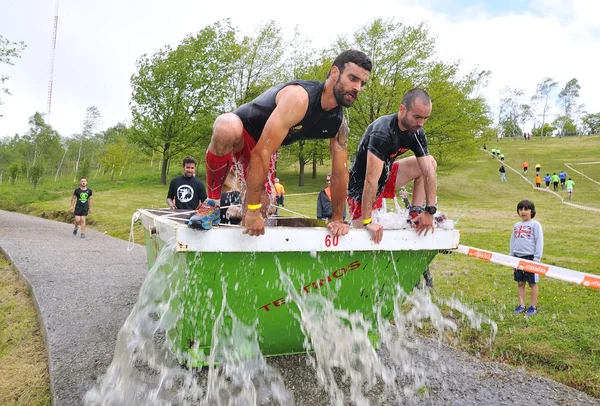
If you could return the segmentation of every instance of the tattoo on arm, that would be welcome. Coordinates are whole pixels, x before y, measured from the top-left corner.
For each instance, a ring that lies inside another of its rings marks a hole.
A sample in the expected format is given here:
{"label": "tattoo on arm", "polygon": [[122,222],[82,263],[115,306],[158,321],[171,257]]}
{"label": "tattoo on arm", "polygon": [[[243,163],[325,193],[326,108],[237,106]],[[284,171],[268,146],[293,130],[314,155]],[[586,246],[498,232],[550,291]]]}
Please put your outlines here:
{"label": "tattoo on arm", "polygon": [[337,140],[338,144],[343,150],[347,150],[348,148],[349,129],[346,120],[344,119],[341,124],[337,134]]}

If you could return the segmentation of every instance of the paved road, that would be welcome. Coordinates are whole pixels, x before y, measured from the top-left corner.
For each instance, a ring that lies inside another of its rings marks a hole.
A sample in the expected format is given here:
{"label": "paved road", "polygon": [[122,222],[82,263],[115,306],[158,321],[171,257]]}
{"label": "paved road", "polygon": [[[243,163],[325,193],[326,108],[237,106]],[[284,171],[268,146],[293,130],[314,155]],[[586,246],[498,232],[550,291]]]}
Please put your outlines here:
{"label": "paved road", "polygon": [[[129,253],[125,242],[88,229],[85,239],[72,237],[72,225],[0,210],[0,248],[31,286],[41,317],[49,354],[51,385],[54,406],[82,405],[85,394],[106,370],[112,360],[117,334],[136,301],[140,287],[147,271],[145,249],[138,244]],[[429,381],[429,398],[407,398],[404,404],[427,405],[600,405],[600,400],[545,378],[513,369],[501,364],[483,362],[444,345],[440,350],[438,364],[444,364],[444,372]],[[320,388],[313,370],[306,364],[306,355],[270,358],[269,363],[280,371],[286,386],[293,394],[297,405],[330,405],[328,393]],[[368,395],[372,405],[394,404],[375,388]],[[347,400],[343,404],[353,404]]]}
{"label": "paved road", "polygon": [[81,405],[83,396],[99,376],[105,372],[113,356],[117,334],[136,301],[139,289],[147,271],[147,264],[144,247],[138,245],[129,253],[126,248],[127,243],[87,228],[85,240],[72,235],[72,225],[14,213],[0,211],[0,247],[30,285],[42,319],[49,356],[53,405]]}

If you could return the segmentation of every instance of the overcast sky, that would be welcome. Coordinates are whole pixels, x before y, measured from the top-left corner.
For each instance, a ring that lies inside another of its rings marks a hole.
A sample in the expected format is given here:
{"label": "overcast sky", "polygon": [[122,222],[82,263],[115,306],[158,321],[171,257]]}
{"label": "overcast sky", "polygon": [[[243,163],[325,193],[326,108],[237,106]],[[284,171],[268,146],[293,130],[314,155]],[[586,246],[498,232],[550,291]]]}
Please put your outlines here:
{"label": "overcast sky", "polygon": [[[466,72],[474,68],[492,70],[492,79],[484,94],[493,108],[497,103],[500,89],[509,86],[524,90],[528,99],[533,94],[536,84],[550,76],[562,86],[573,77],[581,84],[580,101],[590,113],[600,112],[600,83],[596,59],[600,45],[600,2],[591,0],[506,0],[502,1],[444,0],[422,0],[420,6],[405,0],[344,1],[331,3],[312,0],[297,2],[274,0],[243,1],[177,0],[60,0],[54,71],[54,81],[50,124],[65,137],[80,132],[87,106],[96,105],[102,114],[102,129],[130,120],[129,104],[131,93],[128,80],[135,71],[135,61],[144,53],[152,54],[168,43],[175,46],[186,36],[226,17],[245,34],[252,34],[258,26],[272,19],[290,31],[296,25],[318,47],[326,46],[339,35],[349,34],[376,18],[394,18],[407,24],[427,23],[436,41],[439,58],[461,60]],[[6,85],[14,95],[1,95],[5,104],[0,107],[0,137],[28,131],[28,119],[35,111],[46,112],[51,55],[51,47],[56,0],[0,0],[0,34],[12,41],[24,41],[28,46],[14,66],[0,65],[0,73],[11,76]]]}

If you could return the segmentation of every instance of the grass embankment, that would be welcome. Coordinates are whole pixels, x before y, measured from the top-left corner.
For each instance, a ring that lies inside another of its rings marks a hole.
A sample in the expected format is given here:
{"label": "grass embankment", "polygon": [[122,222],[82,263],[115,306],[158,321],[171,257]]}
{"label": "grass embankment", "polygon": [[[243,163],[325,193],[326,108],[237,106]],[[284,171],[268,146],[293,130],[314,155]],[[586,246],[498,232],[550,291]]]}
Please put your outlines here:
{"label": "grass embankment", "polygon": [[0,378],[0,405],[50,405],[50,397],[48,367],[48,361],[36,314],[28,288],[6,260],[0,254]]}
{"label": "grass embankment", "polygon": [[[526,368],[600,398],[600,323],[596,323],[600,291],[546,278],[540,279],[539,314],[530,318],[511,314],[517,303],[516,288],[511,269],[457,254],[437,256],[431,266],[435,279],[435,295],[441,298],[455,296],[475,310],[487,315],[498,323],[498,333],[491,346],[489,328],[484,327],[483,331],[473,330],[450,310],[444,310],[449,317],[455,317],[462,326],[455,341],[457,346],[474,354]],[[545,246],[542,262],[585,272],[600,274],[600,241],[597,236],[600,225],[600,213],[578,209],[563,204],[557,196],[537,190],[515,173],[507,170],[508,183],[500,183],[499,163],[481,151],[472,161],[451,169],[440,168],[438,193],[440,209],[456,222],[456,228],[461,229],[461,244],[507,254],[512,227],[519,219],[515,211],[518,201],[526,198],[535,201],[537,212],[536,218],[544,228]],[[595,181],[600,181],[600,165],[577,165],[581,163],[596,161],[600,145],[600,137],[533,140],[507,140],[488,142],[486,146],[500,148],[505,157],[505,162],[522,174],[521,163],[527,160],[530,169],[526,177],[533,183],[536,163],[542,164],[542,174],[558,172],[564,169],[576,183],[572,202],[586,206],[600,208],[600,185],[570,170],[564,164],[569,163]],[[94,212],[90,217],[90,227],[116,237],[127,239],[132,215],[139,207],[164,207],[167,187],[159,185],[157,168],[140,167],[125,173],[117,182],[89,176],[89,185],[94,191]],[[27,184],[0,185],[0,195],[11,196],[13,210],[72,221],[67,212],[72,192],[78,184],[70,180],[57,184],[47,180],[36,193],[29,193],[23,202],[23,190],[31,187]],[[314,218],[317,193],[323,186],[328,167],[319,167],[318,179],[311,179],[309,172],[304,187],[298,187],[297,169],[280,161],[278,175],[285,187],[288,195],[301,194],[286,197],[286,208]],[[142,242],[142,232],[139,226],[135,228],[135,241]],[[179,175],[179,168],[173,168],[168,178]],[[198,168],[198,174],[203,178],[204,169]],[[560,195],[566,197],[565,191],[559,190]]]}

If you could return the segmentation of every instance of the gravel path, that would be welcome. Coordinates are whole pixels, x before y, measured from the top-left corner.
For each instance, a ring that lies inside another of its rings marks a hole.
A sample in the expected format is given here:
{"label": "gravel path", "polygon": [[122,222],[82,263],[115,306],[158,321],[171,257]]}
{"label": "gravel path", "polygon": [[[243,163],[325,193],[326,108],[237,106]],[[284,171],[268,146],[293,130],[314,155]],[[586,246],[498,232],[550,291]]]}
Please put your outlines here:
{"label": "gravel path", "polygon": [[[73,238],[71,225],[8,212],[0,211],[0,248],[31,286],[43,325],[50,361],[51,386],[54,405],[81,405],[85,394],[108,368],[114,351],[117,334],[134,304],[146,271],[145,249],[137,244],[131,253],[126,250],[127,243],[91,230],[86,231],[87,239]],[[600,400],[548,379],[496,363],[484,362],[445,345],[440,350],[437,365],[443,365],[443,372],[428,381],[428,394],[421,398],[408,396],[401,401],[405,405],[600,405]],[[318,385],[315,373],[307,364],[306,356],[289,356],[268,359],[268,364],[278,369],[288,390],[293,393],[296,405],[330,405],[328,394]],[[367,394],[371,405],[389,405],[398,403],[377,387]],[[353,404],[347,399],[343,404]],[[431,362],[424,358],[423,363]]]}

